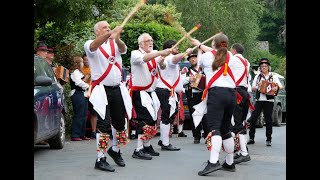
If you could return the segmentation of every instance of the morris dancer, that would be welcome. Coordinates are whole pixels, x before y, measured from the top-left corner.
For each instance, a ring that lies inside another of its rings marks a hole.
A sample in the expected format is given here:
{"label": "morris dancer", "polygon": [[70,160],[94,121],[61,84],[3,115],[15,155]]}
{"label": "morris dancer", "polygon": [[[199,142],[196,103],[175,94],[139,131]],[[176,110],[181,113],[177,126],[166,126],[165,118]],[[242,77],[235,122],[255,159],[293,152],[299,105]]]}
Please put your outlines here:
{"label": "morris dancer", "polygon": [[93,107],[97,114],[97,130],[96,137],[98,157],[95,164],[96,169],[112,172],[116,170],[108,164],[106,160],[105,152],[108,145],[109,138],[107,134],[111,134],[110,129],[111,126],[112,135],[110,136],[112,139],[111,147],[107,151],[117,165],[124,167],[125,163],[121,155],[118,145],[121,143],[125,144],[126,140],[125,125],[125,117],[126,109],[131,118],[131,113],[132,103],[127,89],[123,83],[121,83],[121,73],[122,61],[121,54],[125,54],[127,50],[125,43],[120,39],[120,35],[123,29],[117,26],[112,31],[108,22],[106,21],[100,21],[94,25],[94,30],[96,37],[95,39],[86,41],[84,45],[84,49],[88,57],[88,59],[91,69],[92,86],[90,100],[93,105]]}
{"label": "morris dancer", "polygon": [[138,39],[139,49],[131,51],[131,77],[129,83],[129,87],[132,93],[133,106],[135,110],[137,118],[135,118],[138,122],[137,132],[138,134],[137,147],[134,151],[132,157],[138,159],[151,160],[153,156],[158,156],[161,154],[154,150],[151,144],[151,139],[156,135],[157,129],[156,123],[157,119],[157,113],[160,107],[160,103],[158,98],[155,92],[156,84],[158,77],[158,68],[164,69],[167,66],[164,62],[164,56],[166,56],[170,53],[170,49],[166,49],[161,51],[153,50],[153,40],[151,36],[147,33],[142,33]]}
{"label": "morris dancer", "polygon": [[[240,84],[236,87],[237,94],[238,92],[241,97],[241,101],[237,102],[237,104],[234,110],[233,114],[234,120],[234,124],[232,128],[232,132],[236,135],[234,136],[235,142],[235,150],[236,152],[234,158],[234,163],[237,164],[243,162],[250,161],[251,159],[248,153],[247,147],[246,145],[247,141],[245,136],[247,133],[246,128],[244,124],[244,122],[246,119],[248,113],[250,102],[250,94],[248,93],[249,79],[250,74],[249,73],[250,64],[248,60],[243,57],[244,48],[241,44],[237,43],[236,43],[231,46],[230,52],[237,58],[240,59],[242,63],[245,68],[245,70],[240,79],[236,83]],[[252,103],[251,106],[252,108]]]}
{"label": "morris dancer", "polygon": [[[207,106],[206,121],[202,122],[204,127],[209,134],[206,136],[208,149],[210,152],[210,157],[205,168],[201,171],[198,172],[198,175],[203,176],[220,169],[234,172],[236,170],[233,162],[234,144],[234,140],[231,134],[231,120],[234,108],[236,105],[236,93],[235,89],[236,85],[235,82],[240,78],[241,74],[244,70],[244,67],[239,59],[234,57],[227,49],[228,45],[228,37],[224,34],[220,33],[215,36],[212,42],[213,50],[202,54],[200,58],[200,67],[202,67],[206,76],[206,88],[203,93],[203,97],[207,98]],[[224,150],[227,154],[226,159],[222,166],[219,164],[219,156],[222,145]],[[193,45],[202,46],[198,40],[192,40]],[[197,107],[195,107],[196,111]]]}
{"label": "morris dancer", "polygon": [[[179,53],[177,47],[172,49],[172,53],[165,58],[166,67],[163,71],[161,68],[159,74],[159,78],[157,85],[156,92],[161,104],[161,108],[162,112],[161,114],[160,131],[160,139],[158,143],[161,147],[161,150],[175,151],[179,151],[180,148],[173,147],[169,140],[169,137],[172,132],[170,132],[171,126],[174,120],[175,115],[178,111],[178,93],[183,91],[183,87],[182,80],[180,82],[180,68],[178,62],[182,60],[184,53]],[[173,40],[166,40],[163,45],[163,49],[172,48],[177,42]],[[192,54],[192,48],[188,48],[185,53]]]}

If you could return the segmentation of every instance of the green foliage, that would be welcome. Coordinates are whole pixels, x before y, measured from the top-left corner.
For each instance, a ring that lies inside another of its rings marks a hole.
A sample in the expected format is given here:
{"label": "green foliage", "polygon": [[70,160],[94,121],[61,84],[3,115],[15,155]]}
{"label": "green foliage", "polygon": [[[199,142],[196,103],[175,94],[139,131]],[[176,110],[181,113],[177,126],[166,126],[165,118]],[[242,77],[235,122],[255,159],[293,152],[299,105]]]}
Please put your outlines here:
{"label": "green foliage", "polygon": [[71,127],[73,115],[73,109],[71,101],[71,97],[69,97],[70,89],[71,89],[70,84],[71,83],[68,83],[64,85],[64,86],[66,93],[66,103],[67,111],[65,119],[66,129],[66,134],[71,134]]}
{"label": "green foliage", "polygon": [[[198,30],[199,32],[195,35],[191,35],[193,36],[201,41],[203,41],[207,39],[213,35],[219,32],[224,32],[229,38],[229,45],[235,43],[239,43],[243,44],[246,49],[246,56],[248,56],[252,53],[253,49],[256,45],[256,38],[259,34],[260,30],[258,23],[258,18],[262,15],[263,7],[260,3],[255,0],[231,0],[227,1],[223,0],[209,0],[205,1],[201,0],[170,0],[168,1],[176,5],[178,11],[182,12],[181,20],[183,25],[186,29],[191,29],[195,24],[199,23],[203,26]],[[211,46],[211,41],[207,45]]]}

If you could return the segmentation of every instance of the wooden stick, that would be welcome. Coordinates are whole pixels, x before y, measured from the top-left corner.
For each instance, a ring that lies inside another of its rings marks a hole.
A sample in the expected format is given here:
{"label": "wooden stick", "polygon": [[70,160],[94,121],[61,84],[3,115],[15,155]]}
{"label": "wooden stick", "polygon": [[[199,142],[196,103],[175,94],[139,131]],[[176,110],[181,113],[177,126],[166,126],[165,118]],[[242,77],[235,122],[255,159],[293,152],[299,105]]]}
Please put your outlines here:
{"label": "wooden stick", "polygon": [[[215,36],[216,38],[216,35],[223,33],[221,32],[218,33],[214,35],[202,42],[199,44],[201,45],[206,43],[213,39]],[[196,46],[192,48],[192,52],[193,51],[200,46]],[[187,55],[186,51],[183,55],[183,57],[187,56]]]}
{"label": "wooden stick", "polygon": [[139,0],[141,1],[136,4],[136,5],[127,16],[122,23],[120,27],[123,28],[128,21],[141,7],[145,4],[147,0]]}
{"label": "wooden stick", "polygon": [[201,24],[198,24],[195,26],[186,34],[172,47],[171,46],[171,50],[172,50],[178,46],[187,36],[191,36],[190,35],[201,27]]}

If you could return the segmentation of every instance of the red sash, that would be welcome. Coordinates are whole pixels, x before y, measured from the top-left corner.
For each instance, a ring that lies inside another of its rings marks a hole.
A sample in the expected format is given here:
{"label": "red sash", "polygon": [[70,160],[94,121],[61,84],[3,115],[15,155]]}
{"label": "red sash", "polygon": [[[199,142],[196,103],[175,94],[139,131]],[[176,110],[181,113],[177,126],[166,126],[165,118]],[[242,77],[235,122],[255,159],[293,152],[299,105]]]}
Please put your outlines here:
{"label": "red sash", "polygon": [[100,83],[103,79],[105,79],[111,70],[114,64],[120,71],[121,73],[121,67],[118,62],[115,62],[115,52],[114,41],[111,39],[109,39],[109,41],[111,49],[111,56],[101,47],[103,46],[99,46],[99,49],[109,62],[109,64],[106,70],[101,77],[91,83],[92,87],[91,88],[90,94],[91,93],[95,86]]}
{"label": "red sash", "polygon": [[[206,96],[208,90],[211,86],[215,80],[216,80],[222,75],[226,68],[227,72],[234,82],[235,82],[235,80],[233,74],[231,70],[228,66],[228,64],[230,59],[230,55],[228,52],[226,55],[226,59],[224,65],[222,66],[221,67],[215,75],[211,78],[203,92],[202,99],[203,100]],[[212,50],[211,52],[215,57],[216,53],[216,50]]]}
{"label": "red sash", "polygon": [[155,59],[150,60],[152,61],[147,62],[148,69],[150,73],[151,77],[152,78],[151,83],[146,86],[133,86],[132,83],[132,76],[130,77],[129,86],[131,90],[130,92],[133,91],[139,91],[149,89],[152,85],[155,79],[156,76],[158,79],[158,73],[156,71],[156,63]]}
{"label": "red sash", "polygon": [[159,76],[162,82],[170,89],[171,89],[170,96],[173,96],[174,92],[174,89],[177,85],[180,79],[180,72],[179,70],[179,74],[177,79],[173,85],[172,86],[162,78],[161,74],[159,71]]}

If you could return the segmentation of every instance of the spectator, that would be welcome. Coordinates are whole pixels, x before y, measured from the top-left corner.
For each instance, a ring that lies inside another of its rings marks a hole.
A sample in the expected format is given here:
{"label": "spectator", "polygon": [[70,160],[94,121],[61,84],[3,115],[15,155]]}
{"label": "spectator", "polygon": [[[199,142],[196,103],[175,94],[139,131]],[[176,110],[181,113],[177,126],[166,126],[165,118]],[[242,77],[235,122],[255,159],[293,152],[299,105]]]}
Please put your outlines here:
{"label": "spectator", "polygon": [[89,140],[91,139],[85,136],[85,132],[87,113],[88,105],[87,100],[84,94],[87,89],[88,91],[89,85],[81,79],[85,76],[84,75],[81,69],[83,68],[83,59],[78,56],[73,58],[73,65],[70,70],[71,71],[70,80],[71,91],[70,92],[71,99],[73,110],[73,119],[71,127],[71,141],[76,141]]}
{"label": "spectator", "polygon": [[[91,130],[92,130],[90,139],[96,139],[96,134],[97,116],[95,111],[94,111],[92,103],[89,101],[89,97],[86,97],[86,98],[88,102],[88,110],[90,114],[90,118]],[[91,73],[89,64],[87,56],[85,52],[82,56],[84,64],[83,69],[82,67],[82,71],[84,74],[84,79],[83,79],[87,84],[91,85]]]}

